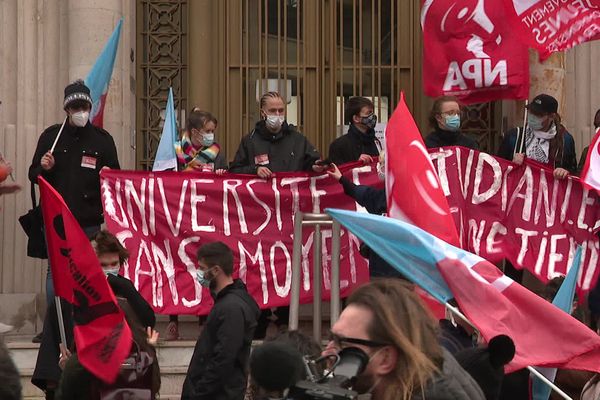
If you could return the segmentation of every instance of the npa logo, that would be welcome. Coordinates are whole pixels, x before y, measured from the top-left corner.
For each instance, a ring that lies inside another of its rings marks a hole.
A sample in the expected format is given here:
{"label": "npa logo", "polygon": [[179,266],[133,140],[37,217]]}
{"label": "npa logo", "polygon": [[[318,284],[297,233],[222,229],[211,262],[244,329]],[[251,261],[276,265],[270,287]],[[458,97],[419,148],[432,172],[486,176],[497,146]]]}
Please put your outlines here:
{"label": "npa logo", "polygon": [[506,59],[492,60],[491,54],[497,53],[498,48],[502,43],[503,37],[486,11],[485,0],[426,0],[423,5],[421,17],[421,22],[423,30],[433,31],[440,41],[457,40],[461,41],[462,54],[458,52],[455,60],[449,62],[443,87],[444,93],[459,90],[486,88],[494,86],[506,86],[508,82],[508,64]]}

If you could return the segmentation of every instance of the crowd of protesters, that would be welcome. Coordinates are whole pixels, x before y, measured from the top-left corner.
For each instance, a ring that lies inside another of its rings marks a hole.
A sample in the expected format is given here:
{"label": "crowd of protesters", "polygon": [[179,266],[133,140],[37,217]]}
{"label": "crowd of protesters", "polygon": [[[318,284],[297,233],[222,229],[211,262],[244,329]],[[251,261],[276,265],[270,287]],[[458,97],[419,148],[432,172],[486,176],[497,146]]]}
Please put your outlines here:
{"label": "crowd of protesters", "polygon": [[[209,289],[215,302],[208,316],[199,318],[201,329],[182,389],[182,399],[199,400],[284,399],[298,382],[305,380],[316,371],[325,375],[331,361],[351,347],[367,360],[351,388],[362,396],[378,400],[407,399],[528,399],[527,377],[519,372],[505,377],[502,367],[514,357],[515,348],[510,337],[500,336],[485,344],[471,327],[452,318],[435,321],[409,283],[396,270],[365,246],[360,253],[369,259],[372,281],[357,288],[349,297],[325,347],[297,332],[287,332],[288,307],[261,311],[241,280],[233,278],[234,263],[232,250],[222,242],[201,245],[197,253],[197,283]],[[118,274],[129,254],[114,235],[99,228],[103,222],[99,174],[103,168],[120,168],[115,145],[110,133],[93,125],[89,119],[92,103],[89,88],[80,80],[65,87],[63,105],[66,115],[63,123],[48,127],[40,136],[28,174],[33,186],[42,175],[61,195],[90,239],[108,281],[132,331],[132,359],[139,361],[134,375],[125,367],[114,384],[106,385],[79,362],[73,338],[73,306],[61,300],[67,343],[60,341],[52,278],[49,265],[46,286],[48,304],[36,366],[31,381],[45,392],[47,399],[156,398],[160,390],[160,371],[156,349],[155,313],[129,280]],[[179,172],[249,173],[268,180],[276,172],[307,171],[327,174],[342,185],[345,193],[374,214],[384,214],[387,210],[385,190],[356,184],[342,176],[338,165],[350,162],[372,163],[377,160],[380,179],[385,180],[385,157],[375,133],[377,118],[372,100],[358,96],[347,100],[345,114],[349,124],[348,132],[331,143],[326,161],[299,130],[285,119],[285,100],[276,92],[267,92],[260,99],[260,120],[242,140],[230,165],[216,138],[217,118],[209,112],[194,108],[188,116],[185,130],[175,146]],[[527,157],[551,167],[557,180],[579,172],[574,141],[559,117],[557,100],[542,93],[529,102],[527,125],[507,132],[497,155],[520,165]],[[429,120],[433,131],[423,139],[427,147],[462,146],[478,150],[478,140],[462,132],[461,107],[457,98],[446,96],[434,100]],[[3,399],[18,399],[22,394],[17,372],[4,346],[0,344],[0,394]],[[579,380],[572,394],[586,400],[599,398],[600,384],[598,376],[560,371],[557,380]],[[591,291],[587,303],[592,316],[585,319],[597,330],[600,313],[599,288]],[[0,162],[0,195],[19,191],[20,186],[4,182],[13,170],[3,158]],[[270,321],[278,327],[278,337],[251,351],[253,339],[265,339]],[[179,339],[178,316],[170,316],[166,340]],[[593,123],[600,127],[600,109]],[[508,271],[518,280],[520,271]]]}

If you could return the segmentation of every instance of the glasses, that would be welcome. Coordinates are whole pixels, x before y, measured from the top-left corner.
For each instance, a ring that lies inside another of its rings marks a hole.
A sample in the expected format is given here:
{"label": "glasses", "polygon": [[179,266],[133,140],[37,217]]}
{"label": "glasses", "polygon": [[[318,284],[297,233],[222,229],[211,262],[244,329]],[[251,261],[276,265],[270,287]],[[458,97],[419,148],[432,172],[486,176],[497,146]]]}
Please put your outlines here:
{"label": "glasses", "polygon": [[360,345],[368,347],[382,347],[390,345],[389,343],[379,342],[366,339],[355,338],[347,337],[343,337],[330,332],[329,337],[329,341],[334,343],[335,346],[339,348],[343,348],[344,344],[349,345]]}

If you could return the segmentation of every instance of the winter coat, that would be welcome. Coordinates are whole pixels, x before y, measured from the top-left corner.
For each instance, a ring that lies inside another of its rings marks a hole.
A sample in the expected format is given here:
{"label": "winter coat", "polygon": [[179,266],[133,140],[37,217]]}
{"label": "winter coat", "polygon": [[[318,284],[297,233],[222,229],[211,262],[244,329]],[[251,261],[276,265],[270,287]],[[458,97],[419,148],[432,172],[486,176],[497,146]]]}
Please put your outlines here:
{"label": "winter coat", "polygon": [[461,146],[477,150],[479,149],[479,145],[476,140],[469,136],[458,131],[455,132],[443,130],[437,127],[436,130],[432,132],[425,138],[424,142],[427,148],[435,148],[451,146]]}
{"label": "winter coat", "polygon": [[181,400],[243,400],[246,389],[248,370],[248,364],[252,340],[260,311],[254,299],[250,296],[241,280],[237,279],[232,284],[219,291],[215,299],[215,303],[207,319],[205,327],[196,344],[183,386]]}
{"label": "winter coat", "polygon": [[[557,129],[556,137],[550,142],[550,153],[548,166],[554,169],[561,168],[568,170],[572,174],[577,174],[577,160],[574,140],[571,134],[562,126]],[[512,161],[516,145],[518,132],[524,128],[514,128],[507,132],[498,152],[498,156],[507,160]],[[562,147],[559,141],[562,136]]]}
{"label": "winter coat", "polygon": [[338,165],[358,160],[361,154],[366,154],[377,157],[379,154],[381,145],[375,135],[374,129],[371,129],[364,134],[352,123],[349,128],[348,133],[336,139],[330,144],[329,151],[329,160]]}
{"label": "winter coat", "polygon": [[428,383],[425,388],[424,393],[416,393],[411,397],[415,400],[485,400],[484,394],[479,386],[471,376],[463,369],[449,352],[444,349],[444,359],[441,372],[436,375]]}
{"label": "winter coat", "polygon": [[295,126],[284,123],[280,133],[274,134],[267,130],[264,121],[260,121],[250,133],[243,137],[233,161],[228,172],[246,174],[256,174],[258,166],[265,166],[273,172],[311,171],[313,164],[320,158],[320,154],[304,135],[297,131]]}
{"label": "winter coat", "polygon": [[106,166],[112,169],[120,169],[115,145],[112,137],[108,132],[88,122],[84,127],[73,127],[67,122],[53,152],[55,164],[51,170],[47,171],[42,168],[40,163],[43,155],[50,150],[60,130],[61,124],[51,126],[44,131],[39,138],[29,171],[30,182],[37,183],[37,177],[41,175],[45,179],[61,194],[70,210],[82,227],[97,226],[103,224],[103,212],[101,203],[99,174],[102,168]]}

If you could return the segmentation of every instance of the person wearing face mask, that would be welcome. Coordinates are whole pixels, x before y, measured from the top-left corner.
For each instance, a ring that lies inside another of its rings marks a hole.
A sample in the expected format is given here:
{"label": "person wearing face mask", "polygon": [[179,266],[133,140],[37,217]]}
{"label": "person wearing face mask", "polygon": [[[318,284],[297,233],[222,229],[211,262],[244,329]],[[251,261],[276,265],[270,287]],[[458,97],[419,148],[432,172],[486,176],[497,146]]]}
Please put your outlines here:
{"label": "person wearing face mask", "polygon": [[296,128],[285,121],[285,107],[284,100],[278,92],[267,92],[261,98],[260,103],[262,119],[258,122],[250,134],[243,137],[229,170],[233,173],[254,174],[262,178],[270,178],[273,172],[284,172],[305,171],[324,172],[328,166],[317,163],[320,158],[319,152],[315,148]]}
{"label": "person wearing face mask", "polygon": [[[332,164],[330,169],[327,174],[342,185],[345,194],[351,197],[360,205],[366,208],[369,213],[379,215],[385,215],[387,212],[387,202],[385,189],[381,189],[365,185],[356,185],[349,179],[344,177],[336,164]],[[378,277],[391,277],[404,279],[403,275],[389,264],[376,253],[363,243],[360,249],[360,254],[369,259],[369,274],[371,278]],[[379,157],[379,161],[377,166],[377,170],[380,180],[385,181],[385,153],[382,152]]]}
{"label": "person wearing face mask", "polygon": [[215,303],[208,316],[205,327],[197,341],[183,385],[181,400],[243,400],[247,385],[247,371],[252,340],[260,312],[258,305],[248,293],[244,283],[239,279],[233,279],[233,254],[230,248],[221,241],[204,244],[197,252],[198,265],[197,280],[204,288],[209,289]]}
{"label": "person wearing face mask", "polygon": [[412,285],[402,280],[388,279],[376,279],[356,289],[349,297],[345,308],[331,330],[330,339],[323,353],[324,357],[333,355],[348,347],[357,347],[369,356],[369,361],[364,370],[357,378],[352,389],[361,394],[361,398],[377,400],[415,399],[438,400],[481,400],[485,398],[481,389],[473,379],[458,363],[453,356],[439,345],[437,336],[436,323],[414,290]]}
{"label": "person wearing face mask", "polygon": [[345,114],[349,119],[350,124],[347,135],[343,135],[336,139],[330,144],[329,151],[329,158],[331,162],[340,165],[349,162],[360,161],[365,164],[369,164],[373,162],[373,157],[378,156],[382,147],[375,135],[375,128],[377,121],[377,117],[374,112],[374,107],[373,103],[370,99],[363,97],[352,97],[346,102],[345,109]]}
{"label": "person wearing face mask", "polygon": [[461,110],[457,98],[453,96],[441,96],[434,101],[429,118],[429,122],[434,130],[425,138],[424,142],[427,148],[435,148],[449,146],[460,146],[478,150],[479,146],[476,140],[460,132],[461,124]]}
{"label": "person wearing face mask", "polygon": [[[144,330],[149,329],[157,340],[157,333],[153,331],[156,321],[154,311],[148,303],[136,289],[132,282],[118,273],[129,256],[128,252],[114,235],[105,229],[96,233],[91,242],[99,261],[101,267],[115,296],[128,304],[140,325]],[[56,388],[61,376],[61,369],[58,361],[65,361],[69,353],[65,349],[73,347],[73,306],[67,302],[61,299],[63,319],[67,343],[63,351],[59,350],[60,337],[54,297],[48,305],[46,316],[44,320],[44,328],[41,342],[31,382],[46,393],[46,399],[53,399]]]}
{"label": "person wearing face mask", "polygon": [[[37,184],[37,178],[42,175],[61,195],[78,222],[89,237],[99,231],[104,219],[100,191],[100,172],[103,168],[120,169],[116,147],[112,137],[106,130],[95,126],[89,121],[92,102],[89,89],[80,79],[66,86],[64,93],[63,107],[67,116],[63,123],[50,126],[40,135],[29,170],[29,178],[32,184]],[[54,296],[51,272],[48,265],[46,284],[47,305]]]}
{"label": "person wearing face mask", "polygon": [[175,146],[177,157],[179,171],[214,172],[220,175],[225,174],[227,167],[227,161],[219,145],[215,140],[215,131],[217,127],[217,120],[211,113],[194,108],[187,118],[186,130],[182,136],[181,141],[177,142]]}
{"label": "person wearing face mask", "polygon": [[539,94],[528,105],[527,122],[526,126],[512,129],[505,134],[504,138],[497,155],[518,164],[522,164],[526,157],[543,164],[553,169],[554,178],[563,179],[570,174],[576,174],[577,164],[574,139],[561,123],[558,113],[558,101],[552,96],[545,94]]}

